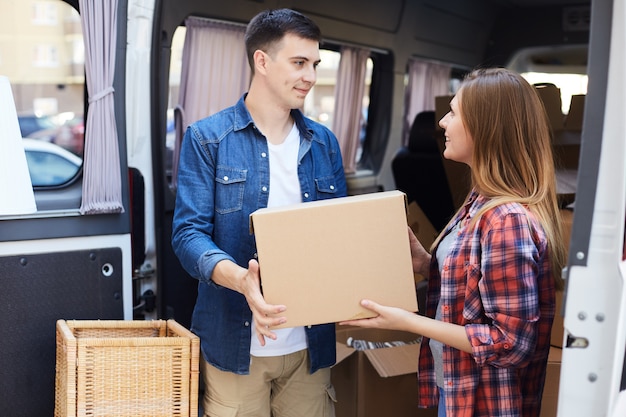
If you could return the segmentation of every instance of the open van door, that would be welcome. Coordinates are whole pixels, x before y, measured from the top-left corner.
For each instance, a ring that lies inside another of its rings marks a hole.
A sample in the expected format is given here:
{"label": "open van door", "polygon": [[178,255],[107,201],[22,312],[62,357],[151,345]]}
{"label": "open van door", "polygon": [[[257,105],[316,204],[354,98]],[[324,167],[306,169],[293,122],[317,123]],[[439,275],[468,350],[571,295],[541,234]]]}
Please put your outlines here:
{"label": "open van door", "polygon": [[626,264],[624,257],[624,230],[626,214],[626,119],[623,112],[626,107],[626,87],[624,83],[626,68],[626,9],[623,1],[592,1],[592,20],[588,66],[589,84],[585,108],[577,191],[566,281],[564,325],[565,329],[559,391],[558,416],[605,416],[616,417],[626,415],[626,369],[624,360],[626,348]]}
{"label": "open van door", "polygon": [[[88,167],[79,156],[62,147],[58,131],[54,130],[41,137],[24,140],[31,178],[40,178],[32,189],[30,182],[14,193],[0,196],[0,205],[5,207],[21,195],[34,194],[37,208],[29,212],[4,212],[0,219],[0,315],[3,319],[3,329],[0,343],[0,416],[53,416],[55,397],[55,324],[58,319],[132,319],[131,238],[129,184],[125,157],[118,158],[119,173],[104,169],[98,171],[97,164]],[[10,29],[3,32],[3,43],[45,34],[50,45],[67,45],[67,40],[82,36],[77,2],[3,2],[0,19],[2,26]],[[12,89],[18,109],[48,110],[56,117],[65,107],[84,111],[86,128],[90,120],[87,110],[94,110],[98,91],[89,91],[91,104],[87,105],[83,66],[76,73],[75,83],[45,85],[30,78],[33,74],[13,71]],[[89,168],[96,179],[106,179],[118,173],[122,208],[116,212],[83,213],[80,205],[85,201],[86,175]],[[115,110],[124,108],[124,81],[120,79],[113,84]],[[109,37],[118,41],[112,47],[118,50],[115,66],[124,67],[125,36]],[[117,133],[120,156],[125,154],[125,125],[118,125]],[[43,53],[38,63],[44,65],[60,57]],[[124,23],[126,2],[120,0],[118,19]],[[7,59],[2,68],[14,69],[20,59]],[[1,181],[15,181],[14,173],[5,173]],[[60,173],[64,162],[72,169],[67,175]],[[93,33],[102,38],[108,34],[100,28]],[[68,96],[77,97],[75,102],[64,101]]]}

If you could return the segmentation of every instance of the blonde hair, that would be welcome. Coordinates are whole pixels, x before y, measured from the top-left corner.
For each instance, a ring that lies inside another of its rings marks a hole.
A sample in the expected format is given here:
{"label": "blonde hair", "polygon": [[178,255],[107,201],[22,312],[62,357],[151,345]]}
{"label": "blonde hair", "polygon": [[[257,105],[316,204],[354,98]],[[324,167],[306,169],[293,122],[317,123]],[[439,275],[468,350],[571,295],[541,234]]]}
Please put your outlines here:
{"label": "blonde hair", "polygon": [[556,190],[555,163],[552,149],[550,128],[544,107],[533,86],[517,73],[501,68],[477,69],[467,75],[461,86],[458,107],[466,130],[473,140],[473,155],[471,165],[472,186],[477,192],[490,200],[477,214],[474,220],[478,219],[482,213],[500,204],[514,202],[524,205],[541,223],[546,233],[553,274],[557,290],[564,288],[560,272],[566,263],[567,256],[563,235]]}

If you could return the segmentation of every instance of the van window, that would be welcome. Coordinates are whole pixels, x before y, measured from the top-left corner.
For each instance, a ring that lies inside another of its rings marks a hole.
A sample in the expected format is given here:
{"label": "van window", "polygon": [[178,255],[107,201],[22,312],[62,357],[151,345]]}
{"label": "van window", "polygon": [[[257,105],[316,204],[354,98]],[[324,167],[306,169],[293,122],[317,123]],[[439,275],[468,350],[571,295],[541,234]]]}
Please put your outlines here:
{"label": "van window", "polygon": [[559,88],[561,94],[562,114],[568,114],[572,95],[586,95],[588,78],[587,74],[588,46],[584,44],[567,45],[523,48],[514,53],[508,63],[507,67],[521,74],[530,84],[552,84]]}
{"label": "van window", "polygon": [[77,175],[81,167],[84,143],[84,48],[80,17],[74,8],[61,0],[47,1],[26,1],[0,0],[0,73],[8,78],[12,89],[22,138],[33,139],[24,142],[33,185],[41,187],[58,186],[68,183]]}
{"label": "van window", "polygon": [[[317,70],[317,83],[307,96],[303,110],[305,115],[332,129],[335,107],[335,89],[337,82],[337,76],[341,55],[338,51],[327,49],[320,49],[321,62]],[[183,50],[187,29],[182,26],[176,29],[173,36],[171,45],[169,87],[169,92],[165,138],[165,163],[166,175],[171,184],[174,163],[176,134],[174,121],[175,109],[178,104],[183,68]],[[373,62],[370,57],[367,62],[365,91],[361,111],[362,115],[361,130],[358,149],[355,163],[360,161],[363,145],[366,139],[366,129],[368,117],[369,96],[373,67]],[[233,105],[239,96],[232,98]]]}
{"label": "van window", "polygon": [[561,95],[562,112],[564,115],[568,114],[572,96],[574,95],[587,94],[588,75],[584,74],[560,73],[524,72],[520,74],[531,84],[550,83],[555,85],[560,89]]}
{"label": "van window", "polygon": [[[316,84],[307,97],[305,103],[303,111],[305,115],[331,129],[334,118],[335,106],[335,89],[337,82],[337,76],[342,53],[335,51],[321,48],[320,53],[321,62],[317,70],[317,80]],[[365,80],[365,90],[362,102],[361,114],[362,114],[358,149],[356,155],[355,162],[358,163],[362,155],[363,144],[366,139],[366,133],[368,118],[368,109],[370,100],[369,95],[371,83],[373,66],[373,62],[370,57],[367,61],[367,66]]]}

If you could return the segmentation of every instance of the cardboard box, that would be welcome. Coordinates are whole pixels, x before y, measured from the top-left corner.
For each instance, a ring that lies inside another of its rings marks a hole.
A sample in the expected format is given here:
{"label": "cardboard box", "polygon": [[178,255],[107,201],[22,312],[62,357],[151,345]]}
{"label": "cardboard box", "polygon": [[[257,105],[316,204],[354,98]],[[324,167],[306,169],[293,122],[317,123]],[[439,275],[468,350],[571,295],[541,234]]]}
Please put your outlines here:
{"label": "cardboard box", "polygon": [[584,111],[585,95],[581,94],[582,95],[572,95],[571,98],[569,112],[565,118],[564,129],[569,130],[581,131],[583,122]]}
{"label": "cardboard box", "polygon": [[409,226],[425,249],[428,250],[439,234],[417,203],[413,201],[409,204],[407,217]]}
{"label": "cardboard box", "polygon": [[[407,217],[409,226],[417,238],[426,250],[429,251],[432,244],[434,242],[438,235],[437,231],[417,203],[413,201],[409,204]],[[417,283],[427,278],[418,273],[414,273],[414,278]]]}
{"label": "cardboard box", "polygon": [[560,381],[560,376],[562,353],[562,349],[554,347],[551,347],[548,359],[548,363],[541,408],[540,417],[557,417],[558,396]]}
{"label": "cardboard box", "polygon": [[[551,333],[551,345],[557,347],[562,347],[564,339],[564,304],[563,306],[564,295],[563,291],[556,291],[556,303],[555,316]],[[569,245],[571,237],[571,231],[573,219],[573,211],[568,209],[561,209],[560,212],[562,221],[563,235],[567,249],[569,249]]]}
{"label": "cardboard box", "polygon": [[[461,207],[470,189],[471,181],[471,177],[470,169],[466,164],[444,158],[443,159],[444,169],[452,197],[454,206],[457,209]],[[439,121],[450,111],[450,101],[455,97],[451,94],[446,96],[439,96],[435,97],[435,113],[437,129],[437,142],[441,154],[443,155],[445,148],[443,135],[444,131],[439,125]]]}
{"label": "cardboard box", "polygon": [[391,305],[417,312],[417,304],[407,225],[405,193],[395,190],[272,208],[261,209],[251,214],[251,227],[255,234],[264,296],[268,303],[285,305],[287,321],[282,327],[309,325],[370,317],[374,314],[360,306],[360,301],[365,297],[387,305]]}
{"label": "cardboard box", "polygon": [[[417,365],[419,357],[419,344],[408,344],[404,346],[358,351],[347,346],[346,342],[349,337],[373,342],[398,341],[411,342],[416,340],[416,334],[389,330],[356,328],[337,326],[337,362],[331,371],[331,378],[337,394],[336,417],[377,417],[381,416],[408,417],[437,417],[437,409],[422,409],[417,406]],[[549,355],[540,417],[557,417],[557,411],[562,349],[551,346]]]}
{"label": "cardboard box", "polygon": [[[331,370],[332,382],[337,394],[336,417],[378,417],[383,416],[406,417],[437,417],[437,409],[422,409],[418,408],[417,371],[420,343],[414,343],[419,337],[415,334],[390,330],[357,328],[337,326],[337,363]],[[346,342],[349,337],[359,340],[378,342],[389,342],[400,341],[413,343],[400,346],[357,351],[347,346]]]}
{"label": "cardboard box", "polygon": [[447,95],[443,96],[439,96],[435,97],[435,122],[437,130],[444,130],[439,126],[439,122],[450,110],[450,103],[454,97],[454,95]]}
{"label": "cardboard box", "polygon": [[556,305],[555,316],[552,327],[550,345],[557,347],[562,347],[564,339],[564,318],[563,291],[556,291]]}
{"label": "cardboard box", "polygon": [[552,84],[540,84],[535,86],[538,94],[544,105],[544,107],[553,131],[559,131],[564,129],[564,117],[562,107],[561,93],[559,88]]}

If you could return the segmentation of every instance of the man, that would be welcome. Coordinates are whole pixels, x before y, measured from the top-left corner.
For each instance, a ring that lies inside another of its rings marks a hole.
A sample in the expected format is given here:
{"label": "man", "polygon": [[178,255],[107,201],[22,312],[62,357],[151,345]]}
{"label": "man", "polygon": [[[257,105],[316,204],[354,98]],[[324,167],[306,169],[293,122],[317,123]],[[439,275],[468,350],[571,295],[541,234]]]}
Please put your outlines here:
{"label": "man", "polygon": [[[252,75],[249,91],[233,106],[189,126],[182,144],[172,242],[175,251],[185,269],[199,281],[198,296],[192,319],[192,329],[201,339],[202,356],[201,367],[206,388],[203,402],[204,416],[308,416],[334,416],[334,391],[330,381],[330,367],[336,361],[334,324],[276,329],[272,327],[286,322],[285,311],[287,306],[266,304],[262,294],[254,238],[249,232],[249,215],[256,209],[345,196],[347,191],[339,147],[335,136],[325,127],[304,117],[300,111],[307,94],[316,82],[316,68],[320,61],[319,48],[321,33],[317,25],[304,15],[289,9],[263,11],[251,20],[246,31],[245,42]],[[293,270],[293,277],[298,280],[298,270]]]}

